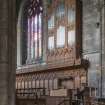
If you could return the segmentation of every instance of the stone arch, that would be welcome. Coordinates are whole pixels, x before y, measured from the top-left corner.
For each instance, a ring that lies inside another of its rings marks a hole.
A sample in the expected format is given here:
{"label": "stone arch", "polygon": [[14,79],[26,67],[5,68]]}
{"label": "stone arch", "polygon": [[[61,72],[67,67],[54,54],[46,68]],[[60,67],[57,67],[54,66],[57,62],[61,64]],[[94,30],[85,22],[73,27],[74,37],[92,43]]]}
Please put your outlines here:
{"label": "stone arch", "polygon": [[[23,43],[22,42],[23,38],[21,37],[25,37],[21,35],[23,35],[23,30],[24,32],[23,27],[23,23],[22,23],[24,18],[23,17],[24,7],[26,3],[28,0],[24,0],[18,5],[20,5],[18,9],[18,13],[16,14],[18,14],[17,19],[17,67],[20,67],[25,65],[28,64],[27,62],[26,64],[27,60],[26,58],[24,65],[22,61],[22,59],[23,55],[22,57],[22,50],[23,48],[22,47]],[[41,57],[42,55],[41,59],[43,59],[37,63],[43,63],[46,59],[46,51],[47,47],[46,43],[47,37],[47,27],[46,12],[47,14],[46,9],[46,0],[44,1],[42,0],[43,11],[42,16],[42,34],[43,38],[41,39],[42,41],[42,52]],[[34,64],[36,62],[31,62],[33,63],[29,63],[30,64]],[[27,39],[26,40],[27,42]],[[27,57],[27,54],[26,55]]]}
{"label": "stone arch", "polygon": [[17,67],[22,65],[22,61],[21,52],[21,44],[22,30],[22,26],[21,25],[23,13],[22,15],[23,11],[23,9],[25,4],[27,0],[23,0],[20,4],[20,7],[18,12],[17,23]]}

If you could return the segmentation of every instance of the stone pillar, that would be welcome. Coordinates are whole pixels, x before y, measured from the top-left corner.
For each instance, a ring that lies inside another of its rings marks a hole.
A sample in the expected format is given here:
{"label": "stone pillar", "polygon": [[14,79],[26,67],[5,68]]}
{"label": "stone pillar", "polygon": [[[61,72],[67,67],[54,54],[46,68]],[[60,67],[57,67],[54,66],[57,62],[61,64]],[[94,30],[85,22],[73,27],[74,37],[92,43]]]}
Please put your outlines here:
{"label": "stone pillar", "polygon": [[102,59],[102,69],[101,67],[102,71],[102,97],[105,98],[105,1],[100,0],[102,7],[101,5],[102,13],[102,21],[101,26],[102,24],[101,28],[102,26],[102,40],[101,38],[102,42],[102,44],[101,42],[102,46],[102,57],[101,55]]}
{"label": "stone pillar", "polygon": [[84,59],[90,60],[89,61],[90,65],[88,69],[88,85],[91,87],[97,87],[98,92],[97,90],[97,92],[99,96],[100,90],[100,53],[101,55],[100,46],[101,41],[100,38],[100,15],[98,10],[98,6],[99,6],[98,0],[87,0],[89,1],[85,0],[81,0],[83,1],[83,33],[82,37],[83,43],[82,41],[83,47],[83,55]]}
{"label": "stone pillar", "polygon": [[16,54],[15,56],[16,48],[16,30],[15,25],[16,27],[15,22],[16,22],[15,19],[15,0],[0,0],[0,105],[14,105],[15,101],[15,72],[16,68],[15,70],[16,64],[15,66],[16,58],[15,60]]}
{"label": "stone pillar", "polygon": [[48,24],[47,15],[47,0],[43,0],[43,18],[44,16],[43,21],[44,26],[43,29],[43,59],[46,63],[47,55],[47,50],[48,40],[47,42],[48,36],[48,29],[47,22]]}

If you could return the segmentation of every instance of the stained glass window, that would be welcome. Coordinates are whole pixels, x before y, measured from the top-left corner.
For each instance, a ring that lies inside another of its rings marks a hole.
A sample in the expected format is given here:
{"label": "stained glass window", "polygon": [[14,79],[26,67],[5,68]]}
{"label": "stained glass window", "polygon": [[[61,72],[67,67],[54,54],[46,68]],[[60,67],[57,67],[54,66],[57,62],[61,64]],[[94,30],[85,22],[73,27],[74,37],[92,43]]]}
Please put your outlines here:
{"label": "stained glass window", "polygon": [[27,63],[33,63],[34,61],[34,64],[37,60],[37,63],[39,59],[40,60],[42,56],[42,15],[43,9],[42,4],[42,0],[30,0],[29,2],[28,0],[25,10],[26,11],[25,14],[27,17],[27,24],[28,22],[27,26],[28,30],[27,37],[28,41],[27,39]]}

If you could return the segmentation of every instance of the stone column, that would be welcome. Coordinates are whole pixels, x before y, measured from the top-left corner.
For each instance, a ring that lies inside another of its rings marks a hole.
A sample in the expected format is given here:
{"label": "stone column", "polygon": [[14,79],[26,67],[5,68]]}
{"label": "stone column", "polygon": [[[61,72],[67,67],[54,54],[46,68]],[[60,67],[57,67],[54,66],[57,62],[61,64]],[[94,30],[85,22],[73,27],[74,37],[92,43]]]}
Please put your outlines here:
{"label": "stone column", "polygon": [[47,49],[48,41],[47,43],[48,35],[48,29],[47,22],[48,24],[47,13],[47,0],[43,0],[43,18],[44,16],[43,21],[43,59],[46,63],[47,55]]}
{"label": "stone column", "polygon": [[101,1],[103,0],[100,1],[102,6],[101,5],[102,11],[102,24],[101,22],[102,28],[102,40],[101,38],[102,42],[102,57],[101,55],[102,59],[102,95],[104,99],[105,97],[105,1]]}
{"label": "stone column", "polygon": [[15,66],[16,58],[15,60],[16,54],[15,56],[16,48],[16,30],[15,25],[16,27],[15,22],[16,22],[15,19],[15,0],[0,0],[0,105],[14,105],[15,101],[15,70],[16,70],[15,68],[16,64]]}

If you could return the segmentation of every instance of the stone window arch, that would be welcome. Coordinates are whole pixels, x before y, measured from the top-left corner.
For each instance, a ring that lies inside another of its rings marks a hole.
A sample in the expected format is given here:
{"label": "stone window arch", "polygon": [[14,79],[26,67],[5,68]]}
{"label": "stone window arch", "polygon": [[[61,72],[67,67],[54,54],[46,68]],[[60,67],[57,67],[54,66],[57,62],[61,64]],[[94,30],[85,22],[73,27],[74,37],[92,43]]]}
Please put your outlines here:
{"label": "stone window arch", "polygon": [[42,24],[43,12],[43,4],[42,0],[24,0],[21,4],[21,5],[18,17],[17,30],[17,66],[23,65],[26,64],[31,64],[35,63],[34,64],[42,62],[43,50],[42,41],[43,43],[43,37],[42,33],[43,34],[42,30],[43,30]]}

